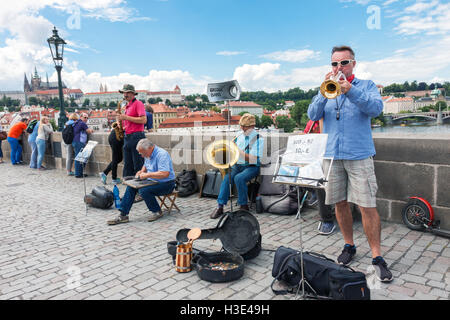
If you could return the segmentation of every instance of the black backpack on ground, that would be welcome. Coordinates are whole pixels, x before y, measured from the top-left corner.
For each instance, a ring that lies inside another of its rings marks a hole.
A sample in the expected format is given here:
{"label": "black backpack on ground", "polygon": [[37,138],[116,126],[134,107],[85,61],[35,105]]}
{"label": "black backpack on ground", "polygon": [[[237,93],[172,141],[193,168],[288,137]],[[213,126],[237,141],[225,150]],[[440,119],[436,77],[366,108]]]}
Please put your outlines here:
{"label": "black backpack on ground", "polygon": [[70,125],[66,125],[63,130],[62,133],[62,137],[65,144],[72,144],[74,137],[74,124]]}
{"label": "black backpack on ground", "polygon": [[197,192],[199,187],[198,185],[197,178],[197,174],[195,170],[183,170],[182,172],[178,174],[175,181],[176,181],[176,189],[178,192],[178,196],[181,197],[186,197],[191,195]]}
{"label": "black backpack on ground", "polygon": [[[366,277],[364,273],[354,270],[349,267],[338,264],[323,255],[312,252],[303,252],[303,258],[304,270],[303,275],[306,282],[304,286],[307,293],[313,296],[320,298],[339,300],[370,300],[370,290],[367,285]],[[276,250],[272,272],[274,279],[271,286],[273,292],[278,295],[297,292],[302,279],[301,254],[299,251],[282,246]],[[274,285],[276,281],[284,282],[287,286],[287,290],[275,290]]]}
{"label": "black backpack on ground", "polygon": [[114,202],[114,196],[112,191],[103,186],[95,186],[97,187],[93,188],[91,193],[85,196],[84,201],[86,203],[92,206],[93,207],[103,209],[107,209],[111,207]]}

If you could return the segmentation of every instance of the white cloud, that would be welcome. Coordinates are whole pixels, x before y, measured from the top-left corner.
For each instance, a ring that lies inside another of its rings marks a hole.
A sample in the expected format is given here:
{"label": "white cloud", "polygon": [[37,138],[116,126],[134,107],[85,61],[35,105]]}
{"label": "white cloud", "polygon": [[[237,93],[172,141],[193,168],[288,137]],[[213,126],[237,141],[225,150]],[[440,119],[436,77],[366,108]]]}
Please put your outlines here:
{"label": "white cloud", "polygon": [[416,2],[415,4],[408,7],[403,10],[407,13],[420,13],[436,6],[439,2],[440,1],[435,0],[430,2],[420,1]]}
{"label": "white cloud", "polygon": [[435,0],[431,2],[418,1],[414,4],[404,9],[402,16],[396,20],[397,26],[394,30],[399,34],[406,35],[417,35],[421,34],[430,35],[446,35],[450,30],[450,3],[442,3],[438,0]]}
{"label": "white cloud", "polygon": [[[359,79],[369,79],[378,84],[388,85],[395,82],[399,83],[416,80],[430,82],[441,82],[450,80],[437,75],[445,75],[445,71],[450,69],[450,35],[437,42],[430,40],[421,42],[412,47],[399,49],[390,56],[371,61],[365,60],[357,61],[354,73]],[[236,68],[233,77],[238,80],[244,90],[256,91],[261,90],[272,92],[297,87],[308,89],[320,86],[326,73],[330,71],[329,65],[304,68],[296,68],[285,72],[280,64],[264,63],[256,65],[245,64]]]}
{"label": "white cloud", "polygon": [[[36,65],[40,73],[40,66],[49,66],[53,65],[46,40],[51,34],[53,23],[39,13],[46,8],[52,8],[72,15],[75,7],[84,16],[111,21],[125,21],[129,22],[147,18],[139,16],[136,9],[128,7],[126,1],[121,0],[17,0],[9,5],[3,5],[0,11],[0,32],[4,33],[4,44],[0,49],[0,90],[16,90],[23,87],[23,73],[29,74]],[[76,52],[80,49],[90,49],[88,45],[71,41],[64,30],[60,30],[60,35],[68,41],[67,51]],[[65,61],[65,65],[69,63],[71,61]]]}
{"label": "white cloud", "polygon": [[219,51],[221,52],[217,52],[216,55],[229,56],[241,55],[246,53],[247,52],[237,51]]}
{"label": "white cloud", "polygon": [[305,89],[313,88],[320,85],[325,75],[330,69],[329,65],[315,67],[294,69],[289,72],[285,72],[281,71],[281,65],[277,63],[276,64],[268,63],[261,63],[263,64],[253,65],[245,64],[236,68],[234,72],[234,79],[238,80],[244,91],[256,91],[263,90],[267,92],[272,92],[280,90],[288,90],[289,88],[298,87]]}
{"label": "white cloud", "polygon": [[442,74],[450,68],[450,35],[437,42],[432,40],[424,41],[412,47],[405,50],[399,50],[390,57],[385,58],[374,61],[361,61],[357,63],[356,72],[360,72],[364,78],[368,78],[382,84],[389,84],[395,82],[400,82],[416,80],[430,80],[436,77],[437,74]]}
{"label": "white cloud", "polygon": [[293,62],[304,62],[312,59],[316,59],[320,56],[320,52],[316,52],[312,50],[307,49],[301,50],[297,50],[291,49],[284,51],[278,51],[262,55],[261,57],[266,59],[278,61]]}
{"label": "white cloud", "polygon": [[370,3],[372,1],[370,0],[339,0],[339,2],[344,3],[353,3],[353,2],[358,4],[360,5],[364,5],[364,6]]}
{"label": "white cloud", "polygon": [[[122,73],[110,76],[105,76],[97,72],[87,73],[83,70],[77,69],[77,63],[63,70],[62,75],[64,82],[75,88],[79,88],[84,92],[98,92],[100,84],[106,84],[109,91],[115,91],[121,89],[125,83],[133,84],[137,90],[142,90],[161,91],[172,90],[177,85],[179,85],[183,94],[202,93],[206,92],[207,83],[211,80],[206,78],[195,79],[189,72],[181,70],[173,70],[169,71],[161,70],[150,70],[147,75],[139,75],[127,73]],[[56,71],[50,76],[50,81],[56,81],[57,77]]]}

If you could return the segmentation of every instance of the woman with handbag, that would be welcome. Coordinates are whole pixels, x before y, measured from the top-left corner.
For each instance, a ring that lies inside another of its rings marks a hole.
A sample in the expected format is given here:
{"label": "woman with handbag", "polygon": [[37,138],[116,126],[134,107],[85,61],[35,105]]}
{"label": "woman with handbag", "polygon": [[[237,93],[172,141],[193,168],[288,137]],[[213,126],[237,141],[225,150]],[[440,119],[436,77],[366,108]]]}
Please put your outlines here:
{"label": "woman with handbag", "polygon": [[53,133],[53,128],[51,124],[49,123],[49,119],[47,116],[43,116],[40,122],[39,128],[38,130],[38,134],[36,138],[36,142],[38,153],[37,162],[37,166],[38,170],[46,170],[46,169],[42,164],[46,149],[46,143],[48,139],[50,134]]}

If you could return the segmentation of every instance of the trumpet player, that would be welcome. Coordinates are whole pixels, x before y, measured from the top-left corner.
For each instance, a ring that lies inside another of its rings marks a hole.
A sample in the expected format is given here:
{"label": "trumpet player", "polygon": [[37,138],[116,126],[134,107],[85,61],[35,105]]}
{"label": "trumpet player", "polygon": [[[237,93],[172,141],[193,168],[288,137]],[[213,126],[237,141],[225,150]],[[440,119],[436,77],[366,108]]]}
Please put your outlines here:
{"label": "trumpet player", "polygon": [[[341,46],[332,48],[331,65],[332,71],[325,76],[325,81],[340,72],[344,75],[345,79],[337,79],[342,94],[333,99],[327,99],[321,92],[314,97],[308,109],[308,117],[314,121],[324,118],[324,133],[328,134],[327,146],[325,156],[334,158],[326,188],[326,204],[335,204],[336,218],[342,232],[345,244],[343,249],[337,260],[341,264],[349,264],[356,253],[356,247],[353,237],[353,222],[349,202],[358,205],[361,212],[363,226],[372,254],[372,264],[379,280],[383,282],[390,282],[394,278],[381,254],[380,244],[381,234],[380,219],[376,206],[377,181],[375,176],[373,158],[375,150],[371,132],[371,118],[379,115],[383,108],[381,96],[374,82],[355,78],[353,71],[356,64],[354,51],[349,46]],[[328,172],[330,161],[324,160],[324,172]]]}
{"label": "trumpet player", "polygon": [[[254,129],[255,128],[256,120],[254,115],[247,113],[242,116],[239,123],[241,129],[234,141],[239,149],[239,159],[236,164],[231,167],[231,180],[236,186],[238,197],[238,202],[241,210],[249,210],[248,203],[248,192],[247,183],[253,178],[259,175],[260,169],[260,161],[264,145],[264,141]],[[214,210],[210,216],[211,219],[215,219],[221,216],[224,212],[224,207],[227,203],[230,195],[229,184],[229,175],[226,174],[221,184],[217,202],[218,202],[218,207]]]}

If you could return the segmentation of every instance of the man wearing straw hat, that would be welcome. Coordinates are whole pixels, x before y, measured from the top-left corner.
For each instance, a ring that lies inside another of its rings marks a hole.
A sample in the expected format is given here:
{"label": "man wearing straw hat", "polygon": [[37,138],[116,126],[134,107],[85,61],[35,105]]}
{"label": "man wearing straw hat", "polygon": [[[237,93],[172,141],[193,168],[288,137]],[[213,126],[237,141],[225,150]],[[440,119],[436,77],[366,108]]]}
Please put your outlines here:
{"label": "man wearing straw hat", "polygon": [[137,93],[133,85],[129,84],[125,84],[119,92],[123,94],[124,99],[128,102],[124,112],[117,116],[117,121],[122,121],[122,125],[124,130],[124,141],[123,152],[124,160],[123,177],[133,176],[143,167],[143,158],[141,157],[136,149],[137,144],[141,139],[145,138],[144,126],[147,121],[144,104],[136,98]]}
{"label": "man wearing straw hat", "polygon": [[[231,167],[231,179],[236,185],[238,196],[238,202],[241,210],[249,210],[247,197],[248,193],[247,183],[253,178],[259,175],[260,169],[260,161],[264,145],[264,141],[254,129],[256,122],[254,115],[247,113],[241,117],[239,124],[241,129],[234,141],[239,149],[240,156],[239,159],[235,165]],[[218,200],[218,206],[210,216],[211,219],[215,219],[221,216],[224,212],[224,207],[227,203],[230,195],[229,188],[229,175],[226,174],[221,184]]]}

